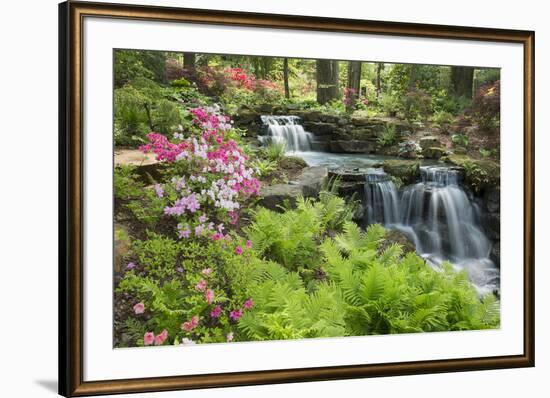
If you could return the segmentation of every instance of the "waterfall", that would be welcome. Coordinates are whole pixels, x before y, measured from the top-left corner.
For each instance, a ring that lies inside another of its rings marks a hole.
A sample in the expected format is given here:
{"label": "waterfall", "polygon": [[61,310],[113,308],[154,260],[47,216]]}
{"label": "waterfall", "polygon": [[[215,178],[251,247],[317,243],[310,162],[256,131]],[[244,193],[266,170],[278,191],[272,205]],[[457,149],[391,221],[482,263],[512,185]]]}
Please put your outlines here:
{"label": "waterfall", "polygon": [[365,193],[365,214],[367,224],[379,223],[387,227],[399,230],[409,237],[416,247],[418,253],[432,265],[437,266],[448,259],[457,269],[466,269],[471,280],[481,294],[497,290],[499,285],[499,270],[489,258],[492,244],[480,227],[479,218],[480,209],[476,203],[471,200],[459,184],[459,172],[449,167],[433,166],[422,166],[421,171],[421,182],[405,187],[400,193],[391,179],[380,169],[369,169],[366,174]]}
{"label": "waterfall", "polygon": [[265,144],[269,142],[282,143],[286,144],[286,152],[305,152],[311,150],[312,133],[306,132],[300,122],[299,116],[280,116],[264,115],[260,117],[267,130],[267,136],[260,137],[261,142]]}

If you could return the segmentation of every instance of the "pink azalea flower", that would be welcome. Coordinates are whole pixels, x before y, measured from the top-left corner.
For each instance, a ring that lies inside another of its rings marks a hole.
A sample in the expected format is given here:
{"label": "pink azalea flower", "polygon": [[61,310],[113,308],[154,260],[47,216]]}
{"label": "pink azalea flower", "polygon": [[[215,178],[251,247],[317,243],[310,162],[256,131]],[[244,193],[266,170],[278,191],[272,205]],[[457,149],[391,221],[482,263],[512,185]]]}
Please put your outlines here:
{"label": "pink azalea flower", "polygon": [[140,314],[144,313],[145,307],[143,302],[139,302],[141,303],[138,303],[133,306],[133,311],[134,309],[135,314]]}
{"label": "pink azalea flower", "polygon": [[221,240],[223,238],[223,234],[219,233],[221,232],[218,232],[214,233],[211,237],[211,238],[214,242],[215,241]]}
{"label": "pink azalea flower", "polygon": [[230,315],[231,320],[236,321],[237,321],[242,317],[243,313],[243,311],[239,309],[240,310],[235,310],[231,311],[229,317]]}
{"label": "pink azalea flower", "polygon": [[212,304],[212,303],[214,300],[215,295],[213,290],[209,289],[207,289],[205,293],[205,300],[206,300],[208,304]]}
{"label": "pink azalea flower", "polygon": [[153,332],[148,332],[144,334],[144,345],[150,345],[154,343],[155,337]]}
{"label": "pink azalea flower", "polygon": [[154,345],[161,345],[164,343],[168,336],[168,332],[165,328],[159,335],[155,336],[154,341]]}
{"label": "pink azalea flower", "polygon": [[212,269],[210,268],[206,268],[201,271],[203,275],[207,276],[211,275],[212,271]]}
{"label": "pink azalea flower", "polygon": [[213,318],[217,318],[221,315],[222,309],[220,305],[218,305],[210,312],[210,316]]}
{"label": "pink azalea flower", "polygon": [[194,315],[190,321],[188,321],[184,322],[181,326],[182,329],[188,332],[190,332],[198,326],[199,320],[199,318],[196,314],[195,317]]}
{"label": "pink azalea flower", "polygon": [[251,309],[253,306],[253,301],[250,297],[248,300],[247,299],[243,305],[244,308],[247,309]]}
{"label": "pink azalea flower", "polygon": [[137,265],[135,263],[131,262],[127,264],[126,268],[130,270],[131,269],[135,268]]}
{"label": "pink azalea flower", "polygon": [[241,255],[243,252],[243,250],[241,246],[237,246],[235,249],[235,253],[238,255]]}
{"label": "pink azalea flower", "polygon": [[202,279],[201,279],[194,288],[199,291],[204,291],[206,288],[207,284],[206,280]]}
{"label": "pink azalea flower", "polygon": [[252,242],[249,240],[247,240],[246,244],[246,248],[250,249],[252,246]]}

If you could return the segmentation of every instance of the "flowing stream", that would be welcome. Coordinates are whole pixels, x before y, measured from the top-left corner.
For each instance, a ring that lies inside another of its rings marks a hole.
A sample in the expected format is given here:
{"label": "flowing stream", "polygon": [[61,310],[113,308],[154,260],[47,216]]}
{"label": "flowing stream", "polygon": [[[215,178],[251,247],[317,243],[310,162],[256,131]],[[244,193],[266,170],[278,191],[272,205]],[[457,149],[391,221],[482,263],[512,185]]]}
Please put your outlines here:
{"label": "flowing stream", "polygon": [[421,179],[416,183],[398,189],[391,178],[381,169],[370,167],[389,157],[382,156],[355,154],[340,154],[312,151],[310,146],[315,135],[304,130],[297,116],[261,116],[266,129],[266,135],[259,138],[262,143],[274,142],[285,143],[287,152],[303,158],[310,166],[324,165],[332,169],[340,167],[365,169],[364,206],[365,224],[380,223],[387,228],[399,230],[407,236],[415,245],[417,253],[436,269],[447,259],[458,270],[466,270],[470,279],[480,294],[499,291],[500,281],[499,269],[490,258],[492,243],[485,234],[481,226],[482,209],[460,184],[459,172],[455,169],[442,165],[425,165],[420,168]]}

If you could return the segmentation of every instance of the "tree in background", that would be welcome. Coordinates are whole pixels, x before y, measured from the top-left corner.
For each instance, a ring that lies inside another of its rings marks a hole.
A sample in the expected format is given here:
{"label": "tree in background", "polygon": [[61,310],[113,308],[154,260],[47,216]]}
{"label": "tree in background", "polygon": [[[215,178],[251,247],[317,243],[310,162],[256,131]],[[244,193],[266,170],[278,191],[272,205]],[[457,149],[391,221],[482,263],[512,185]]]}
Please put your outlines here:
{"label": "tree in background", "polygon": [[471,99],[473,95],[473,87],[474,69],[476,69],[472,67],[456,66],[451,66],[451,79],[453,88],[453,92],[455,96],[464,98]]}
{"label": "tree in background", "polygon": [[289,73],[288,58],[284,58],[283,61],[283,76],[284,82],[285,98],[290,98],[289,78]]}
{"label": "tree in background", "polygon": [[361,61],[348,61],[347,80],[347,84],[345,94],[346,94],[345,101],[347,111],[350,111],[354,109],[357,100],[360,92],[361,72]]}
{"label": "tree in background", "polygon": [[322,105],[326,104],[340,97],[339,82],[339,62],[332,60],[324,60],[320,59],[316,61],[316,70],[317,92],[317,102]]}
{"label": "tree in background", "polygon": [[382,88],[381,87],[381,74],[383,67],[384,64],[382,63],[377,63],[376,66],[376,99],[378,100],[380,96]]}
{"label": "tree in background", "polygon": [[196,65],[196,54],[193,52],[185,52],[183,57],[184,61],[183,60],[184,68],[187,69],[195,69]]}

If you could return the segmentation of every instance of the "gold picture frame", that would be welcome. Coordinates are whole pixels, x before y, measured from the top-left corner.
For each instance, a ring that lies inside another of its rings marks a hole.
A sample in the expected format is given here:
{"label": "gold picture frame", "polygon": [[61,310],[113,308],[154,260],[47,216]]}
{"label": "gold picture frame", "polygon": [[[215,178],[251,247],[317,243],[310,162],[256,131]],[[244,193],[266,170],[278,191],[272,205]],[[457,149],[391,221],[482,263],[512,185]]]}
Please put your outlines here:
{"label": "gold picture frame", "polygon": [[[59,5],[59,81],[60,159],[59,224],[59,392],[65,396],[75,396],[188,389],[370,377],[534,366],[535,347],[534,308],[534,51],[534,31],[525,31],[418,24],[281,15],[275,15],[222,11],[78,2],[69,1]],[[83,243],[83,177],[82,166],[83,136],[82,125],[83,79],[82,66],[83,20],[88,17],[104,17],[121,19],[230,25],[237,26],[372,34],[514,43],[523,45],[524,85],[524,229],[524,256],[523,265],[524,315],[523,324],[524,338],[522,355],[421,361],[314,368],[286,369],[202,375],[159,377],[119,380],[83,381]]]}

